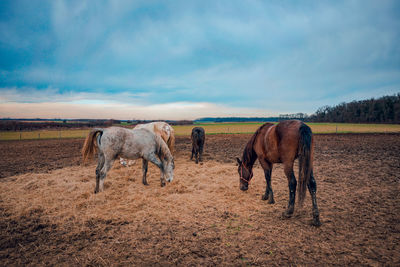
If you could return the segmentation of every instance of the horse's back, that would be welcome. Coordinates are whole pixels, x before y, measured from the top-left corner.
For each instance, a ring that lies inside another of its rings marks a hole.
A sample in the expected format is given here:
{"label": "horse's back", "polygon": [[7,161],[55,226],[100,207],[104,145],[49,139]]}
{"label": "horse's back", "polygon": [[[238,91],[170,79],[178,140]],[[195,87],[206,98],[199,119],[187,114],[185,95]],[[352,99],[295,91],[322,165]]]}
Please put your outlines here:
{"label": "horse's back", "polygon": [[301,121],[297,120],[287,120],[289,121],[284,121],[276,125],[276,132],[279,144],[279,152],[283,161],[292,161],[297,158],[298,154],[298,150],[300,137],[300,129],[302,126],[309,127]]}
{"label": "horse's back", "polygon": [[155,144],[156,140],[155,139],[155,133],[145,128],[141,129],[133,129],[131,132],[132,134],[129,139],[134,145],[141,146],[149,146]]}
{"label": "horse's back", "polygon": [[303,122],[296,120],[289,120],[281,122],[276,125],[270,124],[266,124],[263,128],[260,133],[261,138],[256,142],[256,146],[259,147],[258,151],[262,150],[262,154],[272,163],[279,163],[288,161],[292,161],[297,158],[300,134],[300,126],[305,125]]}
{"label": "horse's back", "polygon": [[198,142],[203,143],[205,139],[205,130],[201,127],[194,127],[192,130],[192,132],[191,137],[193,142]]}
{"label": "horse's back", "polygon": [[114,144],[123,143],[127,136],[131,135],[130,130],[120,127],[110,127],[105,129],[104,130],[101,139],[101,143],[105,144],[106,143],[112,143]]}
{"label": "horse's back", "polygon": [[108,155],[113,157],[114,155],[119,153],[123,147],[125,143],[126,138],[130,135],[129,130],[121,127],[111,127],[104,129],[103,134],[102,134],[100,139],[99,140],[99,147],[104,154]]}
{"label": "horse's back", "polygon": [[256,139],[254,143],[254,149],[259,158],[261,156],[267,160],[272,163],[276,163],[280,162],[280,158],[278,146],[278,140],[276,137],[276,126],[271,123],[266,123],[260,127],[257,131],[257,135]]}
{"label": "horse's back", "polygon": [[135,127],[134,129],[146,129],[153,132],[153,133],[157,134],[161,137],[166,141],[174,134],[173,128],[167,123],[165,122],[160,121],[156,122],[153,122],[144,124],[140,124]]}
{"label": "horse's back", "polygon": [[149,150],[153,149],[155,146],[155,140],[154,133],[146,129],[134,129],[132,130],[120,127],[111,127],[104,130],[101,140],[100,146],[104,154],[106,154],[111,157],[115,157],[117,155],[122,156],[126,158],[133,159],[140,157]]}

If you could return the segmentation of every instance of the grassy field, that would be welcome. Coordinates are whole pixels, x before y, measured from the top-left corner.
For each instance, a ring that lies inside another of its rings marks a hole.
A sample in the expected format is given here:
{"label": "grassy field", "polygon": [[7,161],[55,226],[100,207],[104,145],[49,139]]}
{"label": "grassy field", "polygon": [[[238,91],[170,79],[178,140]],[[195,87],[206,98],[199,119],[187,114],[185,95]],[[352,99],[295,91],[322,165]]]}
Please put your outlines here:
{"label": "grassy field", "polygon": [[[400,125],[392,124],[358,124],[336,123],[307,123],[311,128],[313,132],[317,134],[336,133],[385,133],[400,132]],[[207,134],[214,134],[245,133],[254,133],[258,127],[259,127],[264,123],[213,123],[209,124],[201,124],[182,126],[174,126],[176,136],[177,135],[191,135],[191,129],[196,126],[203,127]]]}
{"label": "grassy field", "polygon": [[[389,133],[400,132],[400,125],[394,124],[358,124],[336,123],[308,123],[314,133],[318,134],[331,133]],[[176,135],[190,135],[193,127],[203,127],[207,134],[227,134],[254,133],[257,128],[264,123],[210,123],[206,124],[184,125],[173,126]],[[81,130],[47,130],[24,132],[0,132],[0,140],[16,140],[39,139],[70,138],[82,138],[86,136],[89,130]]]}
{"label": "grassy field", "polygon": [[89,131],[90,130],[60,130],[62,131],[56,130],[43,130],[39,131],[32,131],[10,132],[0,132],[0,140],[18,140],[41,139],[46,139],[67,138],[81,138],[86,136]]}

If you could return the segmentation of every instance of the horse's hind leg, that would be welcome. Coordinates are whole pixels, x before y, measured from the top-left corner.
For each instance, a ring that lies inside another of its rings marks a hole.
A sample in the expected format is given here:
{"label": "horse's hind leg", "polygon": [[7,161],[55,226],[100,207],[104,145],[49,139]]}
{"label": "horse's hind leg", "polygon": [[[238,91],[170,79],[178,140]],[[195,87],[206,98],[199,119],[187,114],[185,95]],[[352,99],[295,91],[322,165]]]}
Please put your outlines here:
{"label": "horse's hind leg", "polygon": [[271,184],[271,178],[272,168],[272,164],[268,162],[263,159],[260,159],[259,161],[264,170],[264,173],[266,181],[266,188],[265,193],[262,197],[262,200],[268,200],[269,205],[270,204],[274,204],[275,203],[273,195],[273,192]]}
{"label": "horse's hind leg", "polygon": [[204,145],[200,145],[199,148],[199,161],[202,162],[203,161],[202,158],[203,151]]}
{"label": "horse's hind leg", "polygon": [[194,152],[194,147],[192,144],[192,149],[191,156],[190,160],[193,160]]}
{"label": "horse's hind leg", "polygon": [[319,219],[319,211],[317,205],[316,193],[317,187],[316,182],[313,175],[313,173],[311,170],[310,182],[309,180],[308,187],[312,199],[312,203],[313,221],[313,225],[318,226],[322,225]]}
{"label": "horse's hind leg", "polygon": [[148,165],[148,160],[144,159],[142,159],[142,169],[143,175],[142,182],[144,185],[148,185],[146,175],[147,175]]}
{"label": "horse's hind leg", "polygon": [[111,168],[114,161],[114,159],[109,159],[105,158],[104,160],[104,164],[102,168],[99,173],[99,190],[96,192],[95,193],[99,192],[103,192],[104,190],[104,181],[106,177],[107,173]]}
{"label": "horse's hind leg", "polygon": [[198,164],[199,160],[199,156],[198,153],[199,155],[199,150],[198,146],[196,146],[195,151],[195,163]]}
{"label": "horse's hind leg", "polygon": [[283,215],[286,217],[291,217],[294,211],[295,199],[297,183],[293,170],[293,162],[290,164],[285,164],[284,167],[285,176],[286,175],[288,180],[289,194],[289,198],[288,207],[286,211],[285,211]]}
{"label": "horse's hind leg", "polygon": [[100,153],[98,155],[98,164],[96,168],[96,184],[94,193],[100,192],[99,191],[99,187],[100,177],[101,169],[103,168],[104,164],[104,155]]}

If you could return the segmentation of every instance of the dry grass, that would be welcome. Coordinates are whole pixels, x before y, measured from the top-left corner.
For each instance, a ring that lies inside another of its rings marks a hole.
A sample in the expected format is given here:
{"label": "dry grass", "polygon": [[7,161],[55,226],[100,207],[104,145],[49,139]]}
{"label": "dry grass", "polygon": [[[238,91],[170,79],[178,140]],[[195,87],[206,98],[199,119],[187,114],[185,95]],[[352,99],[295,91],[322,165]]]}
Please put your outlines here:
{"label": "dry grass", "polygon": [[128,265],[147,266],[151,265],[166,266],[175,265],[186,266],[303,265],[399,265],[400,226],[399,222],[398,185],[398,135],[330,136],[317,136],[315,170],[318,187],[318,197],[323,225],[319,228],[310,226],[311,216],[310,198],[307,197],[305,206],[296,210],[293,218],[284,220],[281,215],[287,205],[288,195],[287,181],[279,164],[274,168],[272,182],[276,203],[270,206],[260,198],[265,188],[262,168],[257,164],[254,171],[254,178],[247,193],[240,191],[237,168],[234,164],[209,160],[212,146],[221,147],[214,152],[233,158],[232,148],[221,145],[225,142],[241,144],[240,135],[230,135],[224,141],[222,137],[206,139],[205,163],[198,166],[188,159],[190,150],[186,146],[190,141],[180,145],[176,159],[175,180],[164,188],[160,188],[159,171],[154,165],[149,165],[148,187],[141,184],[141,161],[129,168],[122,167],[116,163],[106,179],[104,193],[93,194],[95,165],[69,167],[45,173],[29,173],[0,179],[0,209],[2,213],[0,244],[1,265],[66,265],[93,266]]}

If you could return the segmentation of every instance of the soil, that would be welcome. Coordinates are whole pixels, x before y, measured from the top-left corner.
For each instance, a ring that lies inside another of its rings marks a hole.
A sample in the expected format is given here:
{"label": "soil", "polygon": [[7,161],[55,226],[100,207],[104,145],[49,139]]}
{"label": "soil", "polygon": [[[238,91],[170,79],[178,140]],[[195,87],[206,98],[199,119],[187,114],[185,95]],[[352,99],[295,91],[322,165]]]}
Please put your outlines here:
{"label": "soil", "polygon": [[240,191],[235,157],[241,157],[242,151],[251,135],[206,135],[204,162],[197,164],[190,160],[191,145],[189,136],[178,136],[176,141],[175,179],[165,187],[160,187],[160,171],[150,163],[148,175],[149,186],[141,185],[141,160],[130,167],[123,167],[116,161],[106,180],[104,193],[93,194],[95,182],[95,161],[86,166],[80,166],[82,139],[41,140],[0,142],[2,158],[0,165],[0,265],[77,265],[81,266],[104,265],[132,265],[145,266],[192,265],[201,266],[222,265],[226,266],[263,265],[309,265],[313,266],[334,265],[379,265],[400,266],[400,134],[357,134],[353,135],[315,135],[314,172],[318,187],[317,194],[321,216],[322,227],[312,227],[311,202],[308,194],[303,207],[296,206],[293,218],[286,219],[281,215],[288,203],[287,180],[280,165],[275,165],[272,174],[272,185],[276,203],[271,205],[260,199],[266,188],[262,168],[256,163],[254,177],[247,192]]}

